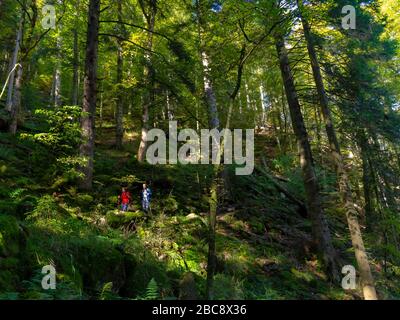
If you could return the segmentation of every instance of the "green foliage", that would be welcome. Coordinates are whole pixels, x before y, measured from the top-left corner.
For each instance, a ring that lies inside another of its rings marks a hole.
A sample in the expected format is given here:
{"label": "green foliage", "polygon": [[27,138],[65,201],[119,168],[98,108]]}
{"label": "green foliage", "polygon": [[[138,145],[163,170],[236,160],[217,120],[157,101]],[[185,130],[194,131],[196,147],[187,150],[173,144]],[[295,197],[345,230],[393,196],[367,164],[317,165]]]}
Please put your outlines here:
{"label": "green foliage", "polygon": [[92,196],[88,194],[77,194],[75,198],[79,206],[87,208],[88,207],[92,204],[94,200],[93,196]]}
{"label": "green foliage", "polygon": [[19,248],[20,228],[17,220],[15,217],[8,215],[0,214],[0,255],[8,256],[17,255]]}
{"label": "green foliage", "polygon": [[221,274],[217,274],[214,279],[215,282],[214,287],[214,292],[215,290],[214,296],[216,300],[240,300],[244,299],[243,280],[235,279],[237,278],[227,275]]}
{"label": "green foliage", "polygon": [[[76,149],[80,142],[81,134],[79,120],[81,113],[81,109],[77,106],[63,106],[55,110],[51,109],[36,109],[35,114],[46,121],[49,127],[48,132],[34,134],[30,136],[32,139],[39,142],[58,153],[70,153]],[[20,137],[29,137],[24,134]]]}
{"label": "green foliage", "polygon": [[79,300],[83,298],[82,293],[80,289],[76,287],[75,283],[71,281],[68,277],[63,274],[57,274],[56,285],[56,290],[46,290],[42,288],[42,284],[43,274],[41,273],[41,269],[34,271],[33,276],[28,280],[22,281],[22,285],[24,289],[22,293],[19,294],[19,299],[40,300]]}
{"label": "green foliage", "polygon": [[136,222],[138,219],[143,217],[144,216],[143,212],[139,211],[131,212],[123,212],[117,209],[110,211],[107,212],[106,216],[106,220],[108,224],[112,227],[118,227],[123,226],[132,222]]}
{"label": "green foliage", "polygon": [[155,279],[153,277],[149,282],[147,286],[146,291],[144,298],[146,300],[155,300],[159,298],[159,294],[158,292],[159,290],[158,285]]}
{"label": "green foliage", "polygon": [[[325,122],[318,109],[318,97],[306,52],[307,48],[294,1],[281,1],[279,11],[273,1],[221,1],[221,11],[210,10],[210,1],[200,1],[200,13],[191,2],[156,1],[155,37],[151,48],[140,49],[137,45],[147,45],[147,28],[141,5],[147,8],[148,1],[121,0],[122,12],[118,13],[117,1],[102,0],[101,20],[115,20],[118,16],[129,23],[137,24],[139,28],[123,28],[112,23],[103,23],[102,30],[131,40],[122,44],[122,81],[116,83],[117,43],[103,35],[99,43],[97,97],[93,190],[79,190],[78,181],[82,176],[78,169],[87,159],[79,157],[81,106],[54,106],[55,69],[61,71],[61,105],[71,101],[74,53],[81,57],[85,49],[81,33],[86,27],[87,7],[85,1],[54,2],[58,13],[63,12],[62,26],[42,37],[39,22],[24,25],[24,47],[33,49],[18,55],[29,68],[24,68],[17,135],[6,133],[11,116],[0,103],[0,147],[0,299],[118,299],[122,298],[163,299],[176,295],[183,273],[192,272],[200,290],[204,295],[207,275],[209,190],[213,177],[213,165],[152,165],[138,162],[135,157],[140,138],[144,106],[149,104],[149,124],[167,130],[170,111],[181,127],[206,129],[209,118],[207,100],[203,99],[204,77],[208,76],[216,99],[221,129],[228,116],[229,97],[236,85],[239,59],[244,53],[245,58],[230,128],[266,128],[255,137],[256,165],[262,165],[265,156],[269,171],[294,196],[305,203],[306,196],[293,129],[273,40],[275,35],[285,35],[299,99],[321,191],[321,198],[333,237],[333,242],[343,260],[355,261],[340,199],[328,142],[324,133]],[[334,122],[357,204],[363,207],[366,187],[371,186],[372,209],[365,219],[370,225],[362,230],[380,296],[384,298],[399,298],[399,180],[400,102],[398,1],[325,0],[305,1],[304,16],[309,19]],[[217,299],[353,299],[351,295],[327,281],[309,245],[312,234],[311,221],[300,216],[296,205],[280,192],[269,179],[256,171],[248,178],[233,175],[234,165],[224,165],[227,175],[220,185],[216,236],[217,266],[214,292]],[[5,80],[22,11],[17,1],[0,1],[0,79]],[[151,214],[145,215],[138,209],[140,184],[149,180],[154,193]],[[41,266],[50,263],[57,267],[57,291],[44,291],[41,287]],[[357,30],[344,30],[341,26],[341,9],[346,3],[357,7]],[[122,150],[115,149],[115,105],[123,105],[124,143]],[[116,210],[121,186],[128,186],[134,195],[134,203],[129,213]],[[25,13],[34,18],[44,1],[29,1]],[[78,52],[74,52],[74,29],[79,31]],[[204,52],[208,55],[209,73],[204,67]],[[363,174],[370,174],[369,183],[363,185]]]}
{"label": "green foliage", "polygon": [[98,300],[112,300],[116,298],[116,296],[114,292],[113,291],[113,284],[112,282],[109,282],[105,283],[101,290]]}
{"label": "green foliage", "polygon": [[58,215],[59,209],[59,207],[56,201],[53,196],[49,195],[43,195],[38,201],[36,206],[32,212],[28,213],[27,214],[27,219],[34,219],[41,218],[48,219],[53,218]]}
{"label": "green foliage", "polygon": [[159,204],[160,208],[161,211],[165,213],[171,213],[169,214],[176,212],[178,209],[179,205],[177,201],[174,196],[175,195],[169,195],[163,202]]}

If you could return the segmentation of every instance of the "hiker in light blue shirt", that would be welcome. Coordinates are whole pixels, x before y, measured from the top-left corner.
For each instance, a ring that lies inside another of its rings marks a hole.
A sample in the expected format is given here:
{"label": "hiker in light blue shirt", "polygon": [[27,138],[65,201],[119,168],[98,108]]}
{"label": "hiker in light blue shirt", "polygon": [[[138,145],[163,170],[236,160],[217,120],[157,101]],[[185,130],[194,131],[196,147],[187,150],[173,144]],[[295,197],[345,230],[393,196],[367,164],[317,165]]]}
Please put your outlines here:
{"label": "hiker in light blue shirt", "polygon": [[148,188],[146,184],[143,184],[143,189],[141,193],[142,207],[143,211],[148,212],[150,208],[150,204],[151,198],[152,193],[150,188]]}

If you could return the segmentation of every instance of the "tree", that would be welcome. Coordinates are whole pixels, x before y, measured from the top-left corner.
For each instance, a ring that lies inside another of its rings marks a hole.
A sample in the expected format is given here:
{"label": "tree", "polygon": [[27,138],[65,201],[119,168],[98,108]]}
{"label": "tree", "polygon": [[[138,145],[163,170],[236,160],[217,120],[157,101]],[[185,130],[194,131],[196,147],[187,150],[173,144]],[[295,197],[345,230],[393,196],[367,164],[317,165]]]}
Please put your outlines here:
{"label": "tree", "polygon": [[92,188],[93,172],[94,145],[95,133],[95,121],[97,97],[97,73],[98,51],[98,37],[99,29],[100,7],[100,0],[90,0],[89,4],[88,15],[87,35],[86,48],[85,69],[83,91],[83,97],[82,110],[84,113],[81,120],[82,139],[83,140],[80,146],[80,154],[85,160],[85,164],[80,167],[80,169],[84,176],[80,183],[80,188],[87,190]]}
{"label": "tree", "polygon": [[[18,105],[17,105],[19,98],[21,86],[22,78],[22,66],[20,63],[18,71],[15,71],[15,67],[17,66],[18,60],[21,44],[23,32],[24,22],[24,18],[25,14],[23,11],[22,16],[17,33],[14,51],[12,56],[11,69],[11,74],[9,80],[7,98],[6,105],[6,109],[10,114],[10,121],[9,131],[13,134],[15,134],[17,129]],[[17,72],[17,80],[15,80],[15,72]],[[14,88],[14,83],[15,85],[16,88]]]}
{"label": "tree", "polygon": [[348,225],[356,258],[360,271],[361,280],[363,285],[363,292],[366,300],[376,300],[377,298],[374,283],[364,245],[358,220],[358,214],[357,206],[353,198],[351,188],[345,168],[334,125],[329,106],[329,102],[326,93],[320,68],[312,37],[310,25],[302,12],[304,11],[302,0],[297,0],[300,11],[304,34],[307,44],[308,53],[310,58],[313,75],[317,90],[321,111],[324,119],[326,132],[329,142],[332,158],[336,168],[337,175],[339,179],[338,184],[343,206],[345,209]]}
{"label": "tree", "polygon": [[[117,100],[116,105],[117,103],[116,116],[116,146],[118,149],[122,149],[123,132],[124,128],[123,127],[123,116],[124,112],[123,99],[123,92],[121,87],[123,79],[123,55],[122,40],[117,38],[117,77],[116,81],[117,87]],[[119,26],[122,32],[122,36],[124,36],[124,26],[120,23],[124,20],[122,20],[122,1],[118,0],[117,4],[118,8],[118,21],[120,24]]]}
{"label": "tree", "polygon": [[281,72],[290,112],[293,129],[297,138],[300,161],[303,177],[303,181],[306,193],[306,197],[307,209],[313,225],[314,240],[317,244],[324,263],[328,273],[333,280],[339,280],[338,268],[336,260],[336,254],[332,244],[330,231],[322,209],[319,187],[315,171],[313,158],[310,147],[308,135],[304,122],[291,69],[283,36],[278,34],[275,39]]}
{"label": "tree", "polygon": [[157,0],[139,0],[140,5],[147,25],[147,41],[144,56],[144,67],[143,74],[144,78],[143,83],[144,92],[142,106],[142,124],[141,139],[137,158],[139,162],[143,162],[145,158],[148,142],[146,141],[147,133],[150,127],[149,111],[154,104],[154,94],[153,90],[154,80],[154,70],[152,64],[153,35],[155,26],[155,22],[157,11]]}

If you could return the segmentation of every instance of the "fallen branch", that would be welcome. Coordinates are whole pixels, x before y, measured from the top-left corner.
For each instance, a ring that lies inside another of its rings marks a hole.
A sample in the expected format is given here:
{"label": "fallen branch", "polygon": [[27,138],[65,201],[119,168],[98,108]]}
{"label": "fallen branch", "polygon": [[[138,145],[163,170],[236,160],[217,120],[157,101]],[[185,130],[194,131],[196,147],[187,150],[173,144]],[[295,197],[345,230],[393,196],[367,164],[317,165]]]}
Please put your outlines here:
{"label": "fallen branch", "polygon": [[5,87],[6,88],[9,81],[11,75],[15,70],[18,66],[22,68],[22,67],[18,62],[13,68],[8,75],[8,76],[4,85],[1,93],[0,94],[0,101],[5,91]]}
{"label": "fallen branch", "polygon": [[[267,177],[278,191],[282,192],[287,198],[293,202],[298,205],[299,209],[300,209],[299,212],[302,217],[306,218],[308,217],[307,213],[307,209],[304,203],[298,199],[294,196],[271,175],[264,169],[257,166],[254,168],[260,173]],[[262,161],[265,167],[267,168],[266,162],[264,158],[262,158]]]}

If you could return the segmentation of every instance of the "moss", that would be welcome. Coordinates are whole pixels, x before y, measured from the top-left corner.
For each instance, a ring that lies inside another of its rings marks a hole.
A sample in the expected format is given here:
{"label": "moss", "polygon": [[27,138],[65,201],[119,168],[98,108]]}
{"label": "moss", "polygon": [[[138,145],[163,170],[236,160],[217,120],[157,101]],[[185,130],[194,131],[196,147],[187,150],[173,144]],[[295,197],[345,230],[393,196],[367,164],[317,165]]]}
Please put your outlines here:
{"label": "moss", "polygon": [[76,201],[81,207],[85,207],[85,208],[89,206],[93,203],[93,199],[94,200],[92,196],[88,194],[78,194],[76,197]]}
{"label": "moss", "polygon": [[140,218],[144,217],[144,213],[140,211],[130,212],[124,212],[117,210],[107,211],[106,217],[107,223],[112,227],[118,227],[129,223],[135,221]]}

